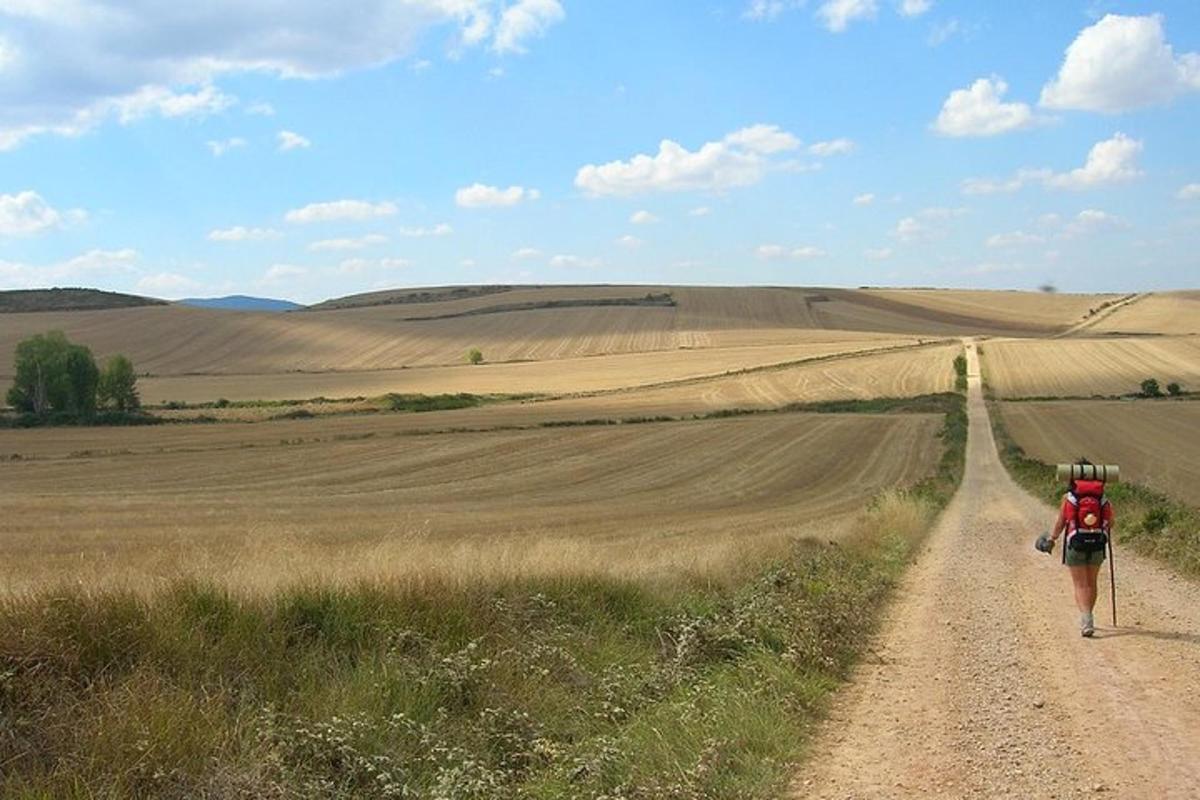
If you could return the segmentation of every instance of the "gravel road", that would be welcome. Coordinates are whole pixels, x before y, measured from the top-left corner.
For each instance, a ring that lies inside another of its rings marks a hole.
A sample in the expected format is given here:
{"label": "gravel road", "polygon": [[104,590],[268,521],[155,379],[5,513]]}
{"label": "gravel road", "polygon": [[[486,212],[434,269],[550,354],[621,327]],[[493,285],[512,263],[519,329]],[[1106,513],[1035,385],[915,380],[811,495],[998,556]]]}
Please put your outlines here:
{"label": "gravel road", "polygon": [[1052,523],[1055,511],[1016,487],[999,461],[980,388],[977,352],[968,344],[970,433],[964,481],[898,592],[875,643],[848,686],[840,693],[791,794],[797,798],[856,798],[1200,798],[1200,587],[1127,552],[1116,552],[1120,627],[1110,626],[1106,565],[1096,617],[1099,626],[1094,640],[1081,639],[1068,576],[1058,557],[1035,552],[1032,540]]}

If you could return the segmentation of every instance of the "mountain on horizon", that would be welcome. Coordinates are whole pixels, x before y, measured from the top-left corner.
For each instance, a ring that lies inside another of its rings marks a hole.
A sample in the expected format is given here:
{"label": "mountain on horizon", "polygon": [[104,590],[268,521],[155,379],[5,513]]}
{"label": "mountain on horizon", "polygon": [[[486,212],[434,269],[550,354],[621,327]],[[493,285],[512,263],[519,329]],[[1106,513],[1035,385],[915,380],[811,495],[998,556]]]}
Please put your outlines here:
{"label": "mountain on horizon", "polygon": [[189,298],[176,301],[178,304],[196,307],[240,311],[255,311],[284,312],[305,308],[301,304],[279,299],[254,297],[243,295],[231,295],[223,297],[207,298]]}

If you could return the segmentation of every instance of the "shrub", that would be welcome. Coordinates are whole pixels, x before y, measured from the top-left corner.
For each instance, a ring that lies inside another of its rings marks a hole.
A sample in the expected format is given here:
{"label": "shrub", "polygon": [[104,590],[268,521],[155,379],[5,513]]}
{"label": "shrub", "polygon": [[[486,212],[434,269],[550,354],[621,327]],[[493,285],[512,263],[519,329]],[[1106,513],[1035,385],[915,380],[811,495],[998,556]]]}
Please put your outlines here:
{"label": "shrub", "polygon": [[1168,395],[1175,397],[1179,396],[1183,394],[1183,390],[1180,384],[1176,382],[1171,382],[1166,387]]}
{"label": "shrub", "polygon": [[137,378],[131,361],[125,355],[115,355],[109,359],[99,377],[97,388],[97,402],[102,407],[111,407],[120,412],[136,411],[141,405],[136,386]]}
{"label": "shrub", "polygon": [[484,361],[484,357],[481,351],[476,348],[471,348],[467,354],[467,359],[470,364],[476,365],[480,364]]}
{"label": "shrub", "polygon": [[967,361],[964,354],[956,356],[953,363],[956,376],[955,381],[955,386],[956,390],[962,392],[967,389]]}
{"label": "shrub", "polygon": [[1158,381],[1154,378],[1145,378],[1140,385],[1140,395],[1144,397],[1161,397],[1163,394]]}

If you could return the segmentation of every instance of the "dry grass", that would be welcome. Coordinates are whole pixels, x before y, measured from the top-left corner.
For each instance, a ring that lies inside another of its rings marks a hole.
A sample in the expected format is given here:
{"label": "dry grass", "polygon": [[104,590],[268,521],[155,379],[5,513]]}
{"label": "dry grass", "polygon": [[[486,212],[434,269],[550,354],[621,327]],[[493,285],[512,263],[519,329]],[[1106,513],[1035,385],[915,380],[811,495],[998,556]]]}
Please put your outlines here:
{"label": "dry grass", "polygon": [[949,321],[956,317],[980,320],[980,324],[1035,330],[1039,328],[1048,331],[1060,330],[1073,322],[1081,319],[1094,307],[1119,295],[1073,294],[1049,294],[1041,292],[1016,291],[917,289],[883,290],[870,290],[869,295],[910,305],[928,312],[932,321]]}
{"label": "dry grass", "polygon": [[1089,332],[1104,333],[1150,333],[1174,335],[1189,335],[1200,334],[1200,291],[1180,291],[1178,292],[1152,293],[1099,321]]}
{"label": "dry grass", "polygon": [[1200,403],[1187,401],[1074,401],[999,403],[1005,426],[1017,444],[1032,458],[1051,464],[1086,456],[1095,463],[1115,463],[1121,465],[1123,480],[1142,485],[1200,507],[1200,460],[1195,456],[1200,447]]}
{"label": "dry grass", "polygon": [[1169,382],[1179,382],[1186,388],[1200,387],[1200,337],[1140,337],[1095,339],[996,341],[986,343],[985,372],[990,389],[1002,398],[1027,397],[1067,397],[1118,396],[1137,392],[1142,379],[1154,376],[1164,388]]}

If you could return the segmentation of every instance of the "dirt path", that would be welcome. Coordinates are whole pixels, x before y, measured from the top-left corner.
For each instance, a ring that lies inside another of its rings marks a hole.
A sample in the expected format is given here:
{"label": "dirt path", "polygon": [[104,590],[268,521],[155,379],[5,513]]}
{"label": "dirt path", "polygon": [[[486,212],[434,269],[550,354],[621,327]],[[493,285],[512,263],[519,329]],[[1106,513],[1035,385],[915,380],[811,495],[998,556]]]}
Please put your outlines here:
{"label": "dirt path", "polygon": [[1068,578],[1058,558],[1036,553],[1031,542],[1052,521],[1053,511],[1016,487],[999,461],[979,386],[977,354],[968,346],[970,436],[964,482],[898,593],[874,648],[837,701],[793,790],[798,798],[1068,798],[1090,796],[1153,798],[1200,798],[1200,588],[1126,552],[1117,551],[1119,628],[1109,626],[1109,594],[1103,587],[1097,609],[1098,633],[1092,641],[1080,638]]}
{"label": "dirt path", "polygon": [[1149,295],[1143,294],[1133,294],[1126,296],[1095,314],[1088,317],[1050,338],[1061,338],[1073,336],[1092,328],[1100,322],[1132,304],[1141,300]]}

